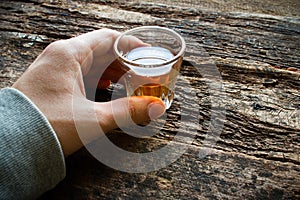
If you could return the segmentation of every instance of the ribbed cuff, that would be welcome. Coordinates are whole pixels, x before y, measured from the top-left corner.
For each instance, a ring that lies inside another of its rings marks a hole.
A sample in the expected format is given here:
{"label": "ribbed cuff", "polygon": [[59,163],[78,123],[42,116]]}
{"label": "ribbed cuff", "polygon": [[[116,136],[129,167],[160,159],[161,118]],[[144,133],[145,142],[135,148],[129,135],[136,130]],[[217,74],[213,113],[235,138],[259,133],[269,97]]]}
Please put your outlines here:
{"label": "ribbed cuff", "polygon": [[64,178],[66,173],[63,152],[58,139],[53,129],[48,121],[41,111],[21,92],[12,88],[0,89],[0,192],[0,199],[35,199],[48,190],[54,187]]}

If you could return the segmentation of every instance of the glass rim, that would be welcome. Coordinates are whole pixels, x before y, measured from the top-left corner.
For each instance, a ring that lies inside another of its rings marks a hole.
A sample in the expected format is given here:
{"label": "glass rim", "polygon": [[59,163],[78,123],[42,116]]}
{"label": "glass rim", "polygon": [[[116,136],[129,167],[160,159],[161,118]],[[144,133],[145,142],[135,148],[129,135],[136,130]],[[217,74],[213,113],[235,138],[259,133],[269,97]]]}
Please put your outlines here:
{"label": "glass rim", "polygon": [[[157,26],[140,26],[142,27],[138,27],[131,29],[130,29],[120,34],[115,41],[114,46],[114,51],[117,56],[117,58],[119,58],[124,62],[126,63],[134,66],[147,67],[151,66],[152,67],[158,67],[170,64],[174,62],[180,58],[184,53],[186,48],[186,43],[183,37],[175,31],[171,29],[165,27]],[[142,64],[129,60],[120,53],[118,49],[118,44],[121,38],[125,35],[129,34],[138,30],[145,30],[148,29],[159,29],[163,30],[167,32],[170,32],[179,38],[181,42],[181,47],[179,52],[171,59],[165,61],[161,63],[155,64]]]}

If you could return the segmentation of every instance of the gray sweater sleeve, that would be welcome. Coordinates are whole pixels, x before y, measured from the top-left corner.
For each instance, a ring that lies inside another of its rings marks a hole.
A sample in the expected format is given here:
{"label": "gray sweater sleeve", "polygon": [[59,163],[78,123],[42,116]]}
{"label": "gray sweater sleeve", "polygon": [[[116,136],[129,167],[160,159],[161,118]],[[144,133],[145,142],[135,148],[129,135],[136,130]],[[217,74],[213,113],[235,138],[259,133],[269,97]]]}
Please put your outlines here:
{"label": "gray sweater sleeve", "polygon": [[35,199],[48,190],[56,186],[65,176],[65,163],[63,153],[60,144],[56,135],[50,124],[46,118],[41,112],[24,94],[17,90],[12,88],[0,89],[0,199]]}

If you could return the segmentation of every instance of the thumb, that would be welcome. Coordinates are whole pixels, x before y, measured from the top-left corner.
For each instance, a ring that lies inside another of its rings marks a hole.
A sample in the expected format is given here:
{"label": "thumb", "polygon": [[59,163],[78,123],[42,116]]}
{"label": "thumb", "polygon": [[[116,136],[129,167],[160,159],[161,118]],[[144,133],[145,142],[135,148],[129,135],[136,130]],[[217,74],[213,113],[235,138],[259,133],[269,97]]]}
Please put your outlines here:
{"label": "thumb", "polygon": [[129,126],[135,124],[139,124],[147,122],[151,120],[156,119],[163,115],[165,111],[165,106],[161,99],[155,97],[147,96],[140,97],[136,96],[132,97],[123,98],[103,103],[96,103],[97,110],[99,110],[98,115],[99,122],[105,133],[116,128]]}

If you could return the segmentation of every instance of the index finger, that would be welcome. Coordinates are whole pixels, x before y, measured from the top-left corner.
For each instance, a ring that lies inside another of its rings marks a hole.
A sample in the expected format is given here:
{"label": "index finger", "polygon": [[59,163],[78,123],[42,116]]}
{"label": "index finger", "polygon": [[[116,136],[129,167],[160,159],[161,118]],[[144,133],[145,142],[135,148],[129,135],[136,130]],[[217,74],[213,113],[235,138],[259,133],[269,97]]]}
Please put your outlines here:
{"label": "index finger", "polygon": [[105,67],[113,60],[114,56],[112,49],[115,39],[121,34],[117,31],[106,29],[100,29],[77,36],[72,38],[68,40],[69,43],[73,49],[73,55],[77,61],[80,65],[84,76],[90,71],[91,67],[97,65],[103,67]]}

